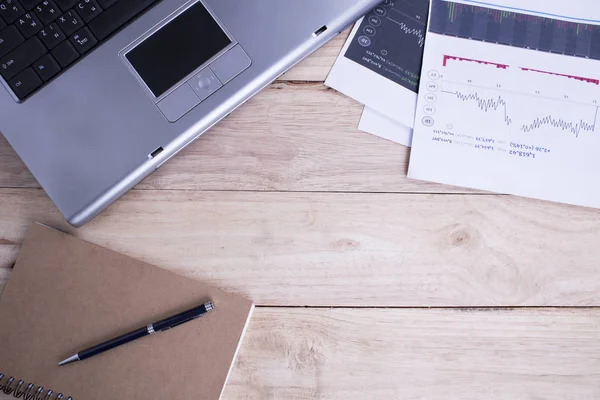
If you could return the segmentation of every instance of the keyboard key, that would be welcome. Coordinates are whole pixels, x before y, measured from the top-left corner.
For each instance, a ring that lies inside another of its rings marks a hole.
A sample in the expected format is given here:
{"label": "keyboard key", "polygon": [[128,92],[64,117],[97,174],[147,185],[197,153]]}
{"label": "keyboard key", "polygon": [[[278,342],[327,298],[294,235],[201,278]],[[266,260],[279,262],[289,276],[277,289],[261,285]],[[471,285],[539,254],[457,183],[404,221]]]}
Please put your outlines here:
{"label": "keyboard key", "polygon": [[105,9],[113,5],[118,0],[97,0],[97,1],[102,8]]}
{"label": "keyboard key", "polygon": [[46,49],[38,37],[33,37],[12,51],[10,53],[0,60],[0,74],[7,80],[11,79],[24,69],[32,64],[36,60],[46,53]]}
{"label": "keyboard key", "polygon": [[4,78],[19,99],[23,100],[47,82],[51,81],[61,72],[97,46],[100,41],[104,40],[113,34],[159,0],[0,0],[0,77]]}
{"label": "keyboard key", "polygon": [[53,23],[48,26],[42,29],[38,35],[44,44],[48,49],[51,49],[67,38],[65,35],[60,29],[56,23]]}
{"label": "keyboard key", "polygon": [[56,5],[50,0],[44,0],[39,4],[35,7],[35,11],[40,20],[46,25],[56,20],[61,13]]}
{"label": "keyboard key", "polygon": [[8,24],[12,24],[16,20],[25,12],[24,8],[15,0],[4,0],[0,2],[0,15]]}
{"label": "keyboard key", "polygon": [[64,41],[54,48],[51,52],[52,56],[56,59],[62,68],[65,68],[79,58],[79,54],[77,51],[69,41]]}
{"label": "keyboard key", "polygon": [[103,11],[98,4],[93,0],[83,0],[77,4],[76,9],[79,15],[86,23],[89,22],[97,16]]}
{"label": "keyboard key", "polygon": [[20,33],[15,26],[11,26],[0,32],[0,57],[4,56],[19,45],[24,42],[24,38]]}
{"label": "keyboard key", "polygon": [[35,35],[42,28],[42,24],[37,17],[33,12],[28,12],[20,17],[16,22],[17,26],[23,35],[27,38]]}
{"label": "keyboard key", "polygon": [[96,39],[86,26],[76,33],[70,38],[71,42],[80,54],[84,54],[97,44],[98,41]]}
{"label": "keyboard key", "polygon": [[46,54],[32,64],[33,68],[43,81],[47,82],[57,74],[61,69],[58,63],[50,54]]}
{"label": "keyboard key", "polygon": [[24,8],[24,9],[28,11],[33,9],[41,0],[20,0],[21,4]]}
{"label": "keyboard key", "polygon": [[57,5],[60,7],[63,12],[65,12],[75,6],[80,0],[55,0]]}
{"label": "keyboard key", "polygon": [[96,18],[90,22],[89,27],[98,40],[103,40],[106,38],[142,11],[155,2],[155,0],[121,0],[116,2],[113,6],[107,9]]}
{"label": "keyboard key", "polygon": [[15,78],[9,81],[9,85],[12,89],[16,96],[21,100],[25,99],[29,95],[43,84],[42,80],[37,75],[32,68],[27,68],[16,76]]}
{"label": "keyboard key", "polygon": [[66,35],[70,35],[82,27],[83,23],[81,19],[75,11],[72,10],[65,13],[58,18],[56,22],[61,29]]}

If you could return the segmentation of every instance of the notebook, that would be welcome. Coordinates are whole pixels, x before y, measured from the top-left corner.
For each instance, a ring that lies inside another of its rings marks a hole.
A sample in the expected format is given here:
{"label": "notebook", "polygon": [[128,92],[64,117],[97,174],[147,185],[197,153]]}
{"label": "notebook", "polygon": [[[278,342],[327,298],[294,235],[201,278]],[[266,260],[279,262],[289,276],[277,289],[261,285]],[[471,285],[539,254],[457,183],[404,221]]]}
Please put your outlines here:
{"label": "notebook", "polygon": [[[220,398],[253,310],[253,303],[246,299],[83,241],[39,224],[33,224],[28,233],[8,284],[0,301],[0,371],[4,376],[1,382],[5,390],[26,398],[33,392],[39,392],[39,398],[46,399],[100,400],[197,399],[216,400]],[[198,319],[160,333],[140,339],[80,362],[59,367],[57,362],[86,348],[132,330],[209,301],[214,301],[215,310]],[[9,377],[13,377],[12,385],[5,387]],[[30,382],[34,386],[24,393]]]}

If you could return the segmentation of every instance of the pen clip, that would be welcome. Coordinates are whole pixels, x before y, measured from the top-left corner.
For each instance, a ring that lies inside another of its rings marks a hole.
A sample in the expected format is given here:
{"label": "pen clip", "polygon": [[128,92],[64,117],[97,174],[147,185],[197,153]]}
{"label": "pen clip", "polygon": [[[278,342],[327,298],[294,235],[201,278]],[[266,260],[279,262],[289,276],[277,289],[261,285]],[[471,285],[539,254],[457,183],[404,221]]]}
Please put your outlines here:
{"label": "pen clip", "polygon": [[153,329],[157,332],[162,332],[169,329],[191,321],[215,309],[212,302],[208,302],[202,305],[183,312],[179,314],[172,316],[157,322],[153,323]]}
{"label": "pen clip", "polygon": [[175,327],[191,321],[198,318],[202,316],[203,315],[198,315],[188,319],[180,321],[178,323],[168,326],[167,326],[159,331],[159,332],[163,332]]}

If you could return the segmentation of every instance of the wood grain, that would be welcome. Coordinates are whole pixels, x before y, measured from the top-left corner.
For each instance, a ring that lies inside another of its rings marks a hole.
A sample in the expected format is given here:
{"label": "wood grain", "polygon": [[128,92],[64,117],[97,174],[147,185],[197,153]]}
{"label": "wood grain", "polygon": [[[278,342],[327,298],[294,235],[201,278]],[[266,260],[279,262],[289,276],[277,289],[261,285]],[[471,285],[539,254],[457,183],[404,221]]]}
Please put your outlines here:
{"label": "wood grain", "polygon": [[387,309],[302,309],[258,308],[255,313],[224,395],[224,400],[262,400],[275,399],[298,400],[376,400],[387,399],[436,400],[514,400],[583,400],[600,398],[600,343],[597,338],[600,327],[600,309],[517,309],[513,310],[443,309],[419,310]]}
{"label": "wood grain", "polygon": [[579,400],[600,398],[600,343],[597,338],[600,325],[600,310],[473,310],[302,310],[258,309],[225,394],[225,399],[286,399],[290,400],[321,399],[360,400],[401,399],[422,400],[455,399]]}
{"label": "wood grain", "polygon": [[[356,130],[362,109],[359,104],[319,83],[299,84],[279,82],[269,87],[186,149],[137,187],[144,189],[291,191],[407,192],[464,193],[470,190],[409,180],[406,176],[408,164],[409,150],[405,147]],[[38,187],[37,183],[4,139],[0,135],[0,187]]]}
{"label": "wood grain", "polygon": [[30,222],[40,221],[126,254],[248,296],[259,304],[276,306],[465,307],[452,309],[390,308],[257,308],[224,397],[229,400],[277,399],[306,400],[403,399],[420,400],[457,399],[579,400],[600,398],[600,308],[476,308],[472,306],[598,306],[600,302],[600,211],[505,196],[483,195],[470,191],[408,180],[405,176],[409,153],[405,147],[356,131],[362,107],[322,84],[347,35],[347,30],[197,141],[91,223],[78,231],[67,225],[0,134],[0,295],[11,274],[11,268]]}
{"label": "wood grain", "polygon": [[79,230],[68,227],[42,192],[35,189],[2,189],[0,193],[0,239],[8,244],[0,245],[0,259],[4,269],[12,264],[27,228],[32,221],[39,221],[75,234],[85,239],[186,275],[203,279],[220,287],[245,293],[259,305],[330,306],[593,306],[600,304],[600,211],[505,196],[479,195],[475,196],[378,194],[136,191],[130,193],[90,224]]}

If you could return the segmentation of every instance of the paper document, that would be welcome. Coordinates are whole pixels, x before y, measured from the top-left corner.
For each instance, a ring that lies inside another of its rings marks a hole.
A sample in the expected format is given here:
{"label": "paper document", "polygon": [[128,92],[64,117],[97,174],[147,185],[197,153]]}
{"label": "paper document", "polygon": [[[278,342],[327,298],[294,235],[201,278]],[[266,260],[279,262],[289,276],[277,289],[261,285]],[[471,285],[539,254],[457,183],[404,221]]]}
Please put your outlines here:
{"label": "paper document", "polygon": [[364,104],[380,113],[409,127],[413,126],[422,58],[429,4],[429,0],[385,0],[382,4],[357,23],[352,32],[325,83],[329,86]]}
{"label": "paper document", "polygon": [[598,125],[600,94],[600,2],[584,0],[498,0],[486,2],[433,0],[426,43],[420,94],[416,117],[409,177],[448,184],[600,208],[600,190],[596,184],[600,163],[600,129]]}
{"label": "paper document", "polygon": [[360,130],[383,138],[409,147],[411,146],[412,133],[412,129],[393,120],[365,106],[358,128]]}

